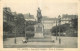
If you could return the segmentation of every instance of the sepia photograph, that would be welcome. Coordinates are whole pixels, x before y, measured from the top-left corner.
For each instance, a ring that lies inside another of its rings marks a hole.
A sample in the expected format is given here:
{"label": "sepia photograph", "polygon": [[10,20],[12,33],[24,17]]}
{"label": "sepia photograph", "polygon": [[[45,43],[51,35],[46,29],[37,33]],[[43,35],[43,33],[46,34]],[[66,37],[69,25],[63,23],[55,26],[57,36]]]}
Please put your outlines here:
{"label": "sepia photograph", "polygon": [[3,0],[4,2],[2,10],[3,8],[3,48],[78,48],[78,10],[77,12],[78,8],[78,4],[76,2],[72,2],[70,3],[71,2],[62,3],[56,2],[58,3],[53,2],[50,0],[51,1],[45,0],[26,0],[28,1],[24,0],[17,0],[20,2],[16,2],[16,0]]}

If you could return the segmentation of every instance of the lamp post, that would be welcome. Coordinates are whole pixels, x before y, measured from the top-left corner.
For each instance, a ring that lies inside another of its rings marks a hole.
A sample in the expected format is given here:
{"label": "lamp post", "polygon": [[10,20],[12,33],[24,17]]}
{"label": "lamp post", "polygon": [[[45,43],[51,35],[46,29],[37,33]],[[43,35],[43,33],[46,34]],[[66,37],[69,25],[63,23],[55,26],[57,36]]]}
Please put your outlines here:
{"label": "lamp post", "polygon": [[57,17],[56,19],[56,41],[57,39]]}
{"label": "lamp post", "polygon": [[16,23],[17,19],[18,18],[14,17],[15,25],[15,37],[14,42],[16,45],[16,32],[17,34],[16,29]]}
{"label": "lamp post", "polygon": [[61,40],[60,35],[61,34],[60,31],[61,20],[61,16],[59,14],[58,18],[59,24],[59,44],[61,44]]}
{"label": "lamp post", "polygon": [[26,19],[25,21],[25,41],[26,39]]}

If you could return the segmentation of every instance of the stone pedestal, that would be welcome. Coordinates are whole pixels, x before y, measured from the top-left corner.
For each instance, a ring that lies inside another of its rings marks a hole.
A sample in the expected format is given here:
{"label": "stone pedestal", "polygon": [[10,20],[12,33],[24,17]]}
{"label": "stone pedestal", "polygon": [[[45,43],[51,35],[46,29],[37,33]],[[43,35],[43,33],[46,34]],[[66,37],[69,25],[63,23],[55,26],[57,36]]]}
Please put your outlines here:
{"label": "stone pedestal", "polygon": [[35,33],[34,39],[35,38],[44,38],[43,33]]}
{"label": "stone pedestal", "polygon": [[37,23],[39,24],[35,25],[35,34],[34,38],[44,38],[43,33],[43,25],[41,23]]}

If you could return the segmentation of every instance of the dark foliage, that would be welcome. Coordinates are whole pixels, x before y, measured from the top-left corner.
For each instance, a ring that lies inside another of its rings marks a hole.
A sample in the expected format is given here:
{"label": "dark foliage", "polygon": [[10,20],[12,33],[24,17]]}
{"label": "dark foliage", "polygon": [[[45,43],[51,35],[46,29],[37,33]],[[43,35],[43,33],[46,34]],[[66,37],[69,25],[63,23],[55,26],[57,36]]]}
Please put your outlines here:
{"label": "dark foliage", "polygon": [[34,36],[34,32],[28,31],[26,33],[26,37],[29,38],[35,37]]}
{"label": "dark foliage", "polygon": [[34,25],[30,25],[26,27],[26,31],[34,31]]}
{"label": "dark foliage", "polygon": [[13,28],[13,26],[9,25],[7,24],[9,23],[4,22],[3,25],[3,31],[7,32],[11,32]]}
{"label": "dark foliage", "polygon": [[60,30],[61,33],[67,30],[69,26],[69,24],[62,24],[64,25],[56,26],[52,27],[51,32],[52,33],[56,33],[56,31],[59,32]]}
{"label": "dark foliage", "polygon": [[72,27],[77,30],[78,28],[78,18],[73,19],[71,20],[72,24]]}
{"label": "dark foliage", "polygon": [[26,24],[26,26],[31,25],[35,25],[36,23],[36,21],[27,21]]}

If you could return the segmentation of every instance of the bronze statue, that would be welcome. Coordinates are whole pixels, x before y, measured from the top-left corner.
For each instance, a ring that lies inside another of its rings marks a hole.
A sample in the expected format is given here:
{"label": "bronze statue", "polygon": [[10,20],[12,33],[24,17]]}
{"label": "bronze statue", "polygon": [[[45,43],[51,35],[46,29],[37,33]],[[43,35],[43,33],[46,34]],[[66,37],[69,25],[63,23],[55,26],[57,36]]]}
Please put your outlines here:
{"label": "bronze statue", "polygon": [[37,13],[38,24],[39,23],[40,23],[42,19],[42,16],[40,8],[38,8]]}

